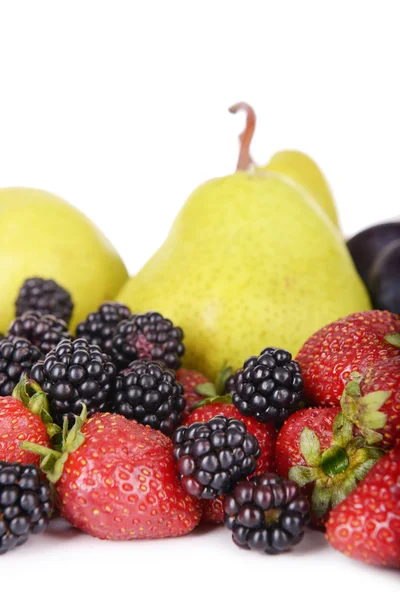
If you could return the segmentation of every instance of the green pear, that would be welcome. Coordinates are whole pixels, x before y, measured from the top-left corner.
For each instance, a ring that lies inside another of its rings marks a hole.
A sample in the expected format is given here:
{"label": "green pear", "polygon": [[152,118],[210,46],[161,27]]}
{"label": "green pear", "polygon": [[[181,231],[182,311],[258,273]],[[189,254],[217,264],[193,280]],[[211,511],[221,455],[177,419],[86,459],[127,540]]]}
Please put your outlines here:
{"label": "green pear", "polygon": [[0,330],[5,332],[15,315],[15,302],[20,286],[27,277],[38,276],[54,279],[71,293],[74,304],[74,309],[71,325],[71,329],[91,311],[97,309],[98,305],[105,300],[114,298],[128,277],[125,266],[113,246],[89,219],[70,204],[58,197],[45,191],[25,188],[2,188],[0,192],[0,219],[2,226],[2,233],[0,239]]}
{"label": "green pear", "polygon": [[248,356],[259,353],[266,345],[287,348],[295,355],[307,338],[322,326],[350,313],[370,309],[370,303],[366,290],[357,273],[348,251],[338,230],[316,200],[290,179],[273,173],[254,170],[245,149],[248,140],[242,135],[242,144],[237,173],[209,181],[198,188],[189,198],[176,219],[165,243],[134,278],[128,281],[117,298],[137,312],[155,310],[170,318],[184,329],[186,346],[185,367],[197,369],[213,380],[225,362],[237,370]]}

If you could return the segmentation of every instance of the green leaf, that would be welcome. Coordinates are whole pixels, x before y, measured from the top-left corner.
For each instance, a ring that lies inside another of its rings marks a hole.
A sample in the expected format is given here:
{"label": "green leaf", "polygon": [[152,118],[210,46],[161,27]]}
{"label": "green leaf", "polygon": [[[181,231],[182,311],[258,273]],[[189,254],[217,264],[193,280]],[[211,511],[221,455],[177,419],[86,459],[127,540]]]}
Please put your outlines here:
{"label": "green leaf", "polygon": [[190,412],[194,411],[198,408],[202,407],[202,406],[218,404],[232,404],[232,395],[228,394],[224,396],[218,396],[210,398],[206,398],[203,400],[199,402],[190,408]]}
{"label": "green leaf", "polygon": [[379,411],[372,411],[364,414],[362,421],[363,425],[371,429],[380,429],[384,427],[386,423],[387,419],[387,415]]}
{"label": "green leaf", "polygon": [[352,438],[353,434],[353,424],[350,420],[344,413],[345,412],[341,412],[334,418],[333,429],[333,441],[340,447],[345,448]]}
{"label": "green leaf", "polygon": [[199,384],[195,387],[195,392],[200,395],[202,396],[209,397],[215,397],[218,395],[215,386],[210,382],[207,383]]}
{"label": "green leaf", "polygon": [[317,482],[314,488],[311,501],[312,509],[317,518],[321,518],[327,511],[329,507],[332,492],[330,488],[325,486],[322,482]]}
{"label": "green leaf", "polygon": [[400,332],[396,333],[391,333],[386,335],[384,339],[390,344],[396,347],[400,348]]}
{"label": "green leaf", "polygon": [[300,448],[302,455],[308,464],[313,467],[319,467],[321,458],[320,455],[320,442],[318,437],[312,429],[305,427],[302,432],[300,438]]}
{"label": "green leaf", "polygon": [[347,454],[345,450],[341,447],[337,445],[334,445],[329,448],[323,452],[321,459],[321,467],[324,473],[330,477],[334,477],[334,476],[339,474],[346,470],[349,465],[349,459]]}
{"label": "green leaf", "polygon": [[215,387],[217,393],[214,395],[223,395],[225,390],[225,386],[226,382],[229,378],[232,375],[233,371],[232,367],[225,364],[224,364],[220,370],[218,374]]}
{"label": "green leaf", "polygon": [[345,499],[347,495],[342,485],[338,483],[338,485],[333,486],[331,498],[331,504],[332,508],[336,507],[339,504]]}
{"label": "green leaf", "polygon": [[297,465],[290,468],[289,473],[289,479],[295,482],[301,487],[316,480],[318,476],[318,468],[309,467]]}
{"label": "green leaf", "polygon": [[360,401],[360,405],[367,411],[378,411],[385,403],[392,393],[392,391],[376,391],[369,393],[362,397]]}

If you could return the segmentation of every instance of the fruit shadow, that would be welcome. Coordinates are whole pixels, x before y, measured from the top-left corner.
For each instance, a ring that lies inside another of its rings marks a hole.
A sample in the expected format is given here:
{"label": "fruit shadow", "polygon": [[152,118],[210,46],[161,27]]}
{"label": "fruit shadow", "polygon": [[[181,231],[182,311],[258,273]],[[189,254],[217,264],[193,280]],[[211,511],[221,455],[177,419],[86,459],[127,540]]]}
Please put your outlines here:
{"label": "fruit shadow", "polygon": [[65,541],[72,539],[74,539],[82,534],[82,532],[70,525],[67,521],[60,517],[54,517],[51,521],[45,535],[46,537],[50,537],[58,539]]}

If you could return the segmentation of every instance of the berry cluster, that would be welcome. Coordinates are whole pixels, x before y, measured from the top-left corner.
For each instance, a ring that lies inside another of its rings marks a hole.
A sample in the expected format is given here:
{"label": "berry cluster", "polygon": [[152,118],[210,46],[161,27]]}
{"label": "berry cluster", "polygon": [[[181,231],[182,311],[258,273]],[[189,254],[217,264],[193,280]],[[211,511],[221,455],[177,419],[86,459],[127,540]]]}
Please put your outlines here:
{"label": "berry cluster", "polygon": [[25,280],[20,290],[16,303],[16,316],[19,317],[29,310],[44,315],[52,315],[64,321],[68,324],[71,318],[73,307],[71,296],[68,291],[62,287],[53,280],[48,280],[37,277],[33,277]]}

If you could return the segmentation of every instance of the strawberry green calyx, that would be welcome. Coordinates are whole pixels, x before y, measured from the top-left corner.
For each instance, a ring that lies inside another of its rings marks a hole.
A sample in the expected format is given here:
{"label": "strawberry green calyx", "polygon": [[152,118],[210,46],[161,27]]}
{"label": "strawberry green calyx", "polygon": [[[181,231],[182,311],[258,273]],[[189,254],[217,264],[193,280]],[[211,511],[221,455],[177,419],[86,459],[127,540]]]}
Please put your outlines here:
{"label": "strawberry green calyx", "polygon": [[391,333],[386,335],[385,337],[385,341],[398,348],[400,348],[400,332],[395,332],[397,333]]}
{"label": "strawberry green calyx", "polygon": [[383,428],[386,424],[387,419],[387,415],[380,410],[391,394],[391,391],[375,391],[362,396],[360,385],[362,377],[359,373],[352,373],[350,381],[345,387],[341,400],[341,407],[343,412],[352,424],[357,426],[363,436],[369,444],[374,444],[378,443],[383,439],[383,435],[376,431]]}
{"label": "strawberry green calyx", "polygon": [[228,395],[210,397],[206,398],[190,408],[190,412],[192,412],[199,408],[203,406],[209,405],[220,404],[233,404],[231,394],[226,394]]}
{"label": "strawberry green calyx", "polygon": [[325,515],[330,507],[333,508],[343,500],[357,485],[366,475],[372,467],[385,453],[382,449],[368,446],[367,441],[360,436],[353,438],[353,425],[341,411],[334,420],[332,431],[333,436],[332,445],[325,450],[321,451],[319,438],[314,431],[306,427],[302,431],[300,438],[300,448],[302,455],[308,466],[296,465],[289,470],[289,477],[301,486],[314,484],[311,500],[312,510],[315,516],[319,519]]}
{"label": "strawberry green calyx", "polygon": [[41,457],[40,468],[45,474],[48,480],[52,483],[56,483],[60,478],[62,474],[64,465],[67,460],[69,455],[79,448],[83,443],[85,438],[81,431],[87,417],[87,408],[85,404],[82,404],[82,410],[80,415],[75,417],[75,423],[73,427],[68,430],[68,417],[64,418],[61,440],[59,446],[52,449],[28,442],[22,442],[19,446],[23,449],[39,455]]}
{"label": "strawberry green calyx", "polygon": [[223,395],[224,390],[226,382],[233,373],[233,368],[224,364],[221,368],[218,374],[215,384],[209,382],[202,384],[196,385],[195,392],[202,396],[204,396],[208,398],[212,398]]}
{"label": "strawberry green calyx", "polygon": [[38,383],[32,379],[28,379],[27,375],[23,374],[19,382],[12,392],[12,397],[22,402],[30,412],[39,417],[45,425],[50,440],[55,436],[61,432],[61,428],[53,422],[52,418],[49,412],[49,408],[47,396],[43,391]]}

